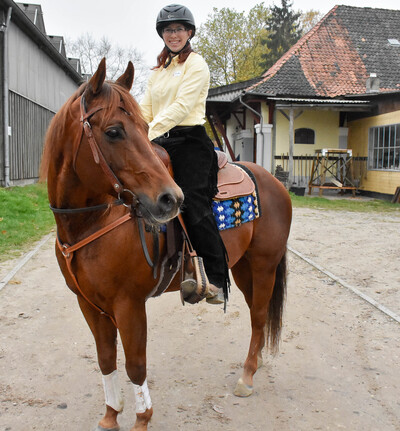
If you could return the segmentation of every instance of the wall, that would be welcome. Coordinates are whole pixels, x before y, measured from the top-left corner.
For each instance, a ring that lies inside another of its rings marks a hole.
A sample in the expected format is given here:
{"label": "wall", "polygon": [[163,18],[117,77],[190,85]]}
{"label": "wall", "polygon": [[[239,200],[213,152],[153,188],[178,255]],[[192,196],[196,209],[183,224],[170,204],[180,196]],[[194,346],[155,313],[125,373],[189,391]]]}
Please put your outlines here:
{"label": "wall", "polygon": [[[339,112],[335,111],[309,109],[304,111],[299,117],[296,117],[301,110],[295,109],[294,114],[295,118],[294,122],[294,129],[301,128],[309,128],[315,131],[315,145],[306,145],[294,144],[294,156],[307,155],[314,155],[316,149],[329,148],[339,148]],[[288,154],[289,149],[289,120],[280,112],[276,109],[275,118],[275,136],[274,155]],[[289,116],[289,110],[283,111]]]}
{"label": "wall", "polygon": [[9,37],[9,89],[14,92],[25,97],[49,110],[56,112],[77,88],[77,84],[42,50],[18,27],[11,21],[8,37]]}
{"label": "wall", "polygon": [[[348,127],[349,125],[348,147],[353,150],[353,156],[359,156],[368,157],[368,139],[370,127],[400,123],[400,110],[393,112],[353,121],[349,122]],[[361,182],[360,189],[366,191],[388,194],[394,194],[396,187],[400,186],[400,171],[378,170],[367,170],[363,176]]]}

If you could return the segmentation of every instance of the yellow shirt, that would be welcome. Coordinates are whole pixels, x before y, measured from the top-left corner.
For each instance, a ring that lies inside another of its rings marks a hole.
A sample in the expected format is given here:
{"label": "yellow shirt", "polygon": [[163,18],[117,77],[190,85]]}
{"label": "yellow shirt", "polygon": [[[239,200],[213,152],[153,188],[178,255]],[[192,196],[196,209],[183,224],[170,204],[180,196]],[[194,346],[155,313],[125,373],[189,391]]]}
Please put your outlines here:
{"label": "yellow shirt", "polygon": [[150,140],[157,138],[176,126],[190,126],[201,125],[205,123],[205,104],[208,93],[210,77],[208,66],[202,57],[198,54],[192,52],[184,63],[178,64],[178,57],[174,57],[170,65],[166,68],[161,67],[153,71],[149,79],[143,100],[140,105],[144,118],[149,125],[149,131],[148,135]]}

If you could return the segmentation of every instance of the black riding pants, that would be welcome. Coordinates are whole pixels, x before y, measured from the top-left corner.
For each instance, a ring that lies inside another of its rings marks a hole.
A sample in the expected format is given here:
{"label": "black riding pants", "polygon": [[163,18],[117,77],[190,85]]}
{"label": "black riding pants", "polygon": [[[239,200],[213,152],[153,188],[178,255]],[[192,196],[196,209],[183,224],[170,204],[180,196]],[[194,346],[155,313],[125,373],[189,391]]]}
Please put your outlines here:
{"label": "black riding pants", "polygon": [[202,256],[209,281],[219,287],[226,286],[228,273],[225,249],[216,224],[211,208],[212,200],[217,191],[217,176],[218,168],[217,159],[213,145],[203,126],[196,126],[191,128],[182,128],[182,131],[170,132],[170,137],[158,139],[155,141],[164,147],[170,156],[176,182],[182,189],[185,197],[182,209],[182,214],[191,242],[198,256]]}

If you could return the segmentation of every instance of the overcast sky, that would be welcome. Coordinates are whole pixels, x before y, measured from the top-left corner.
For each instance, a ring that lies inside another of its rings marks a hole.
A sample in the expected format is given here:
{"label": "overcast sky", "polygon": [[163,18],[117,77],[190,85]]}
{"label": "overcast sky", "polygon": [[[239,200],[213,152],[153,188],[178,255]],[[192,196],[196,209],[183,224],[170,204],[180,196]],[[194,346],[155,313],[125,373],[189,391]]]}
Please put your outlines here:
{"label": "overcast sky", "polygon": [[[48,35],[58,35],[74,39],[87,32],[98,39],[105,35],[110,41],[124,47],[133,47],[143,54],[145,62],[150,66],[155,64],[157,54],[161,51],[163,45],[155,30],[155,20],[160,9],[166,5],[175,2],[166,0],[32,0],[28,3],[41,4],[43,12],[46,31]],[[199,25],[207,20],[208,15],[212,13],[214,7],[219,9],[226,7],[246,12],[261,1],[251,0],[187,0],[183,2],[179,1],[176,2],[189,7],[195,17],[196,25]],[[317,10],[324,14],[337,4],[362,7],[378,7],[388,9],[400,9],[400,0],[355,0],[337,2],[333,0],[314,1],[310,0],[293,0],[293,9],[305,11],[312,9]],[[264,5],[281,4],[280,0],[264,1]]]}

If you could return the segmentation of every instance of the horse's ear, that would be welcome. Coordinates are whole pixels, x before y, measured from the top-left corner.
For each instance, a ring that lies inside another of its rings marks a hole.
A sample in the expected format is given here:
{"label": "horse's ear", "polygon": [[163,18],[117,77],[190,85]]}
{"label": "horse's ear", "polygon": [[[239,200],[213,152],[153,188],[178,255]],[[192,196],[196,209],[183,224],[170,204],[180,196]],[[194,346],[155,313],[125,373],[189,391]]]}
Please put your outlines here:
{"label": "horse's ear", "polygon": [[134,67],[131,61],[129,61],[126,69],[123,75],[122,75],[117,79],[116,83],[127,89],[129,92],[132,87],[133,82],[134,78]]}
{"label": "horse's ear", "polygon": [[106,60],[107,59],[103,58],[100,63],[97,70],[90,80],[88,84],[88,91],[90,91],[94,97],[96,95],[101,91],[106,75]]}

